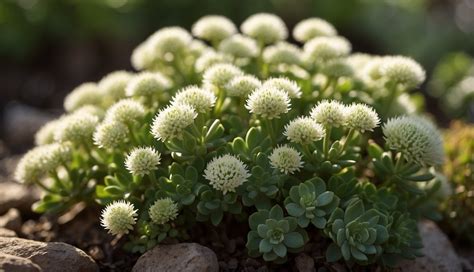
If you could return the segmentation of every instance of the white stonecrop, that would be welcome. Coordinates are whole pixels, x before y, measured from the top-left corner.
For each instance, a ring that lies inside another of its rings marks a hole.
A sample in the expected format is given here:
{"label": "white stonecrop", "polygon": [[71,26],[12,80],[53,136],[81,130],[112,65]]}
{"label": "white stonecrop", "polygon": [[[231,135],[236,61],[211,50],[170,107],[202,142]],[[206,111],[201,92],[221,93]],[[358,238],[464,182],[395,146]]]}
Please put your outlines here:
{"label": "white stonecrop", "polygon": [[121,122],[115,121],[107,121],[100,124],[96,129],[93,135],[94,144],[101,148],[112,149],[117,148],[128,141],[129,134],[129,130],[127,126]]}
{"label": "white stonecrop", "polygon": [[133,175],[140,176],[149,175],[153,171],[155,171],[160,163],[161,159],[161,154],[152,147],[137,147],[132,150],[127,156],[125,160],[125,166],[128,171]]}
{"label": "white stonecrop", "polygon": [[133,230],[133,226],[136,224],[137,216],[137,211],[134,207],[134,205],[127,201],[122,200],[118,200],[113,202],[109,204],[102,210],[101,217],[101,225],[110,233],[114,235],[119,235],[128,234],[130,230]]}
{"label": "white stonecrop", "polygon": [[225,54],[231,55],[237,58],[251,58],[257,56],[259,52],[259,49],[257,43],[254,39],[238,34],[236,34],[222,41],[219,46],[219,51]]}
{"label": "white stonecrop", "polygon": [[145,116],[146,111],[143,105],[137,101],[130,99],[124,99],[119,101],[113,105],[107,110],[105,118],[106,121],[116,121],[121,122],[128,125],[138,121]]}
{"label": "white stonecrop", "polygon": [[125,98],[125,89],[128,83],[133,76],[130,72],[124,71],[116,71],[107,75],[100,80],[98,84],[100,91],[104,93],[104,95],[111,99],[112,101],[116,101]]}
{"label": "white stonecrop", "polygon": [[178,54],[178,55],[188,50],[189,45],[192,41],[192,37],[189,32],[182,28],[174,26],[175,27],[166,27],[159,30],[153,34],[149,37],[146,43],[149,48],[151,55],[159,59],[163,59],[168,60],[169,53],[172,56]]}
{"label": "white stonecrop", "polygon": [[82,84],[77,87],[66,96],[64,100],[64,109],[68,112],[72,112],[77,109],[85,105],[100,105],[102,101],[103,97],[102,93],[101,93],[99,88],[96,83],[91,82],[87,82]]}
{"label": "white stonecrop", "polygon": [[214,86],[218,88],[224,88],[228,82],[237,76],[243,75],[242,70],[234,65],[230,64],[223,63],[221,64],[216,64],[212,66],[204,72],[203,76],[203,80],[204,86]]}
{"label": "white stonecrop", "polygon": [[215,189],[220,191],[224,194],[231,192],[235,192],[236,188],[246,182],[250,176],[246,166],[243,162],[234,155],[227,154],[222,156],[213,158],[207,165],[204,171],[204,176],[209,182],[211,186]]}
{"label": "white stonecrop", "polygon": [[211,67],[217,64],[224,63],[230,64],[232,59],[230,56],[213,50],[206,50],[203,54],[199,56],[194,65],[196,72],[201,73],[205,71]]}
{"label": "white stonecrop", "polygon": [[310,117],[298,117],[285,126],[285,130],[284,134],[290,142],[296,143],[298,144],[307,145],[322,139],[325,135],[325,130],[322,125],[319,124]]}
{"label": "white stonecrop", "polygon": [[95,129],[99,122],[99,119],[95,116],[91,114],[77,114],[73,113],[73,114],[63,117],[61,119],[54,133],[54,137],[55,141],[61,142],[65,142],[69,141],[75,143],[82,144],[90,142]]}
{"label": "white stonecrop", "polygon": [[287,92],[283,90],[273,87],[266,87],[262,86],[261,88],[257,89],[250,94],[247,100],[246,107],[250,112],[265,119],[270,119],[279,118],[282,114],[287,113],[290,109],[290,98]]}
{"label": "white stonecrop", "polygon": [[364,104],[353,104],[346,107],[346,126],[352,129],[362,132],[369,131],[373,131],[373,129],[379,125],[380,121],[378,115],[373,108],[368,106]]}
{"label": "white stonecrop", "polygon": [[323,36],[333,36],[337,35],[337,31],[333,25],[326,21],[322,19],[318,18],[309,18],[304,20],[303,20],[296,25],[293,30],[293,36],[297,41],[302,42],[306,42],[316,37]]}
{"label": "white stonecrop", "polygon": [[160,111],[155,117],[152,124],[151,128],[151,132],[156,139],[164,142],[165,141],[175,138],[182,139],[183,130],[192,124],[197,115],[196,111],[190,106],[186,104],[180,104],[178,105],[172,105],[165,108]]}
{"label": "white stonecrop", "polygon": [[282,64],[293,65],[291,64],[300,65],[302,62],[302,50],[298,47],[292,44],[283,41],[275,44],[276,45],[271,45],[266,47],[263,52],[263,58],[266,63],[275,65]]}
{"label": "white stonecrop", "polygon": [[266,80],[263,84],[263,87],[273,87],[287,92],[289,97],[293,99],[296,98],[300,98],[302,94],[301,89],[296,82],[285,77],[280,77],[278,78],[270,78]]}
{"label": "white stonecrop", "polygon": [[161,93],[170,88],[172,84],[170,80],[162,74],[158,72],[144,72],[139,74],[138,74],[131,78],[126,87],[125,92],[126,96],[133,97],[131,96],[141,97],[139,96],[149,97]]}
{"label": "white stonecrop", "polygon": [[316,122],[321,124],[325,127],[329,126],[338,127],[343,125],[346,123],[345,106],[339,102],[335,100],[327,101],[329,100],[323,100],[316,105],[311,111],[310,115]]}
{"label": "white stonecrop", "polygon": [[214,93],[209,90],[204,88],[200,88],[194,85],[192,85],[184,88],[177,92],[177,94],[173,98],[171,102],[172,105],[186,104],[192,106],[196,112],[201,113],[205,113],[210,111],[214,105],[216,101],[216,97]]}
{"label": "white stonecrop", "polygon": [[281,40],[285,40],[288,36],[288,31],[286,26],[282,19],[275,15],[266,13],[260,13],[249,16],[242,24],[241,27],[241,32],[265,44],[269,44],[274,43]]}
{"label": "white stonecrop", "polygon": [[287,174],[292,174],[299,171],[303,167],[303,163],[301,155],[296,149],[287,145],[283,145],[278,147],[274,149],[269,157],[270,163],[272,167],[277,169],[281,172]]}
{"label": "white stonecrop", "polygon": [[167,223],[177,218],[179,209],[177,203],[176,203],[170,198],[162,198],[164,199],[159,199],[155,201],[155,202],[149,209],[149,214],[150,218],[153,222],[154,223],[159,225]]}
{"label": "white stonecrop", "polygon": [[439,131],[436,128],[431,122],[424,118],[416,116],[403,116],[390,119],[383,125],[383,132],[386,143],[390,149],[395,150],[402,153],[405,158],[410,162],[414,162],[424,166],[434,166],[441,165],[444,160],[444,154],[442,138]]}
{"label": "white stonecrop", "polygon": [[252,75],[243,75],[241,76],[237,76],[232,79],[228,84],[226,87],[227,93],[227,95],[232,96],[238,97],[245,98],[251,93],[255,90],[261,87],[262,85],[261,81],[256,77]]}
{"label": "white stonecrop", "polygon": [[304,52],[309,61],[325,61],[346,56],[350,53],[351,49],[351,44],[345,38],[337,36],[331,37],[317,37],[310,40],[304,44]]}
{"label": "white stonecrop", "polygon": [[207,41],[216,42],[220,41],[236,33],[237,29],[233,22],[227,18],[223,16],[215,15],[209,15],[201,18],[192,26],[192,33],[194,36]]}
{"label": "white stonecrop", "polygon": [[414,88],[418,87],[422,83],[423,83],[426,77],[426,74],[424,70],[417,62],[412,59],[408,57],[402,56],[395,56],[391,57],[384,57],[381,64],[380,69],[380,74],[388,80],[397,83],[402,84],[408,88]]}

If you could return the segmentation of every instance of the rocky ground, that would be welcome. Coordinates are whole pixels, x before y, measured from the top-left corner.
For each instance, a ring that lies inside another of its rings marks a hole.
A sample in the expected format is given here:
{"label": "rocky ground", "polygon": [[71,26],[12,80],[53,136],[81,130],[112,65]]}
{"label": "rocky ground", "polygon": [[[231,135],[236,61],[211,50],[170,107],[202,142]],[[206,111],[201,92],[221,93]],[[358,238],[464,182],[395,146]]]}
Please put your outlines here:
{"label": "rocky ground", "polygon": [[[313,235],[304,252],[296,256],[284,267],[276,267],[265,264],[262,260],[245,257],[245,236],[235,229],[218,228],[210,232],[205,226],[195,229],[193,235],[197,243],[185,243],[173,245],[161,245],[142,255],[126,253],[121,248],[123,242],[107,234],[100,226],[98,216],[99,208],[86,208],[79,204],[71,211],[59,217],[43,216],[31,212],[30,207],[40,196],[40,192],[34,188],[28,188],[13,181],[12,174],[19,156],[13,154],[4,142],[0,140],[0,271],[106,271],[241,271],[255,272],[272,271],[298,271],[303,272],[318,271],[350,271],[343,264],[328,264],[324,262],[323,241],[317,235]],[[432,221],[424,221],[419,223],[424,245],[424,257],[402,263],[395,271],[426,271],[437,272],[474,271],[474,249],[455,249],[445,234]],[[49,118],[33,110],[20,111],[14,114],[23,114],[18,120],[31,120],[30,124],[22,133],[17,127],[11,127],[7,136],[8,146],[18,150],[32,143],[32,131]],[[376,266],[368,268],[353,267],[351,271],[383,271]],[[31,121],[38,116],[36,121]]]}

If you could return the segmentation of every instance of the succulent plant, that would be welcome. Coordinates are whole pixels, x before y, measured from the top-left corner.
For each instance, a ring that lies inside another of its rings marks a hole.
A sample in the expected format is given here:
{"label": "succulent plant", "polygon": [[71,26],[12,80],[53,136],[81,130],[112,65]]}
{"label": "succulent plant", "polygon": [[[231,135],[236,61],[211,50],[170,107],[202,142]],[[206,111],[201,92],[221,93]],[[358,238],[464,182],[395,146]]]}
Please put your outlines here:
{"label": "succulent plant", "polygon": [[329,245],[326,254],[327,261],[336,261],[342,258],[346,261],[353,261],[365,264],[372,262],[378,256],[382,253],[382,244],[388,240],[389,236],[387,228],[387,218],[381,213],[374,209],[366,210],[361,200],[353,200],[345,209],[337,208],[332,214],[328,221],[325,233],[332,239],[333,243]]}
{"label": "succulent plant", "polygon": [[292,217],[285,217],[282,208],[276,204],[269,211],[265,210],[257,211],[249,217],[249,224],[251,229],[247,238],[247,246],[250,255],[263,255],[264,260],[269,261],[281,261],[286,259],[287,252],[296,252],[302,249],[302,248],[308,239],[306,232],[298,227],[296,219]]}
{"label": "succulent plant", "polygon": [[288,196],[285,200],[285,207],[289,215],[297,218],[297,222],[300,227],[305,228],[311,223],[316,227],[323,230],[326,226],[327,220],[332,213],[339,205],[339,198],[333,194],[335,192],[327,191],[325,183],[321,178],[313,178],[291,188]]}

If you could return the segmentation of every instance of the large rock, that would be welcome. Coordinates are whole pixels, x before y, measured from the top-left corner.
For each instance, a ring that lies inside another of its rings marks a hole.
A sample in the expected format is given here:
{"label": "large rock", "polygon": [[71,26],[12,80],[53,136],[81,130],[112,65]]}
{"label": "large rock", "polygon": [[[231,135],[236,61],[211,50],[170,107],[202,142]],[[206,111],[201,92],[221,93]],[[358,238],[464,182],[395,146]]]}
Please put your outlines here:
{"label": "large rock", "polygon": [[7,213],[1,216],[0,217],[0,228],[4,228],[8,229],[13,230],[18,233],[21,229],[22,223],[20,212],[16,209],[14,208],[10,208]]}
{"label": "large rock", "polygon": [[8,229],[4,228],[0,228],[0,237],[17,237],[17,233],[16,235],[15,231]]}
{"label": "large rock", "polygon": [[0,271],[11,272],[38,272],[43,271],[38,265],[27,259],[7,254],[0,253]]}
{"label": "large rock", "polygon": [[448,238],[437,226],[434,222],[426,220],[419,223],[420,234],[422,238],[424,247],[423,250],[424,257],[418,258],[413,261],[404,261],[397,267],[402,271],[413,271],[456,272],[462,271],[462,267],[461,262],[452,245]]}
{"label": "large rock", "polygon": [[132,272],[168,272],[166,271],[172,272],[176,271],[185,272],[215,272],[220,271],[216,254],[210,249],[195,243],[180,243],[182,244],[168,245],[159,245],[147,252],[139,258],[132,270]]}
{"label": "large rock", "polygon": [[25,186],[21,184],[12,182],[4,182],[0,184],[0,214],[5,214],[10,208],[16,208],[22,212],[30,212],[32,204],[39,199],[39,191],[33,188]]}
{"label": "large rock", "polygon": [[93,259],[81,250],[64,243],[47,243],[24,239],[18,238],[10,238],[0,237],[0,253],[8,254],[28,259],[38,265],[43,271],[54,272],[81,272],[98,271],[98,268]]}

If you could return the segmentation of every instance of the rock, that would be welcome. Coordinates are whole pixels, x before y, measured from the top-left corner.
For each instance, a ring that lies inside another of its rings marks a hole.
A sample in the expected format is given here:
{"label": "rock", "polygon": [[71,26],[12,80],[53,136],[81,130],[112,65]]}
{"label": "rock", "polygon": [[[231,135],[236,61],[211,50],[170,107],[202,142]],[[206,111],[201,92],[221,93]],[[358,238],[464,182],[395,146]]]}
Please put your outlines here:
{"label": "rock", "polygon": [[27,259],[7,254],[0,253],[0,271],[11,272],[38,272],[43,271],[38,265]]}
{"label": "rock", "polygon": [[437,262],[439,266],[442,271],[451,272],[462,271],[461,263],[450,241],[446,235],[442,232],[434,222],[430,221],[421,221],[419,225],[420,234],[422,238],[424,247],[423,252],[425,256],[429,257]]}
{"label": "rock", "polygon": [[164,272],[168,271],[172,272],[176,271],[185,272],[209,272],[220,271],[216,254],[210,249],[195,243],[180,243],[182,244],[168,245],[159,245],[142,255],[138,260],[131,272],[152,272],[157,271]]}
{"label": "rock", "polygon": [[302,253],[295,258],[295,260],[296,266],[299,272],[311,272],[316,271],[315,268],[315,264],[314,259],[306,254]]}
{"label": "rock", "polygon": [[30,145],[33,143],[35,133],[39,128],[54,117],[53,115],[32,107],[23,104],[15,103],[11,103],[6,106],[4,112],[3,128],[5,133],[5,141],[10,147],[20,149]]}
{"label": "rock", "polygon": [[0,237],[0,253],[8,254],[28,259],[38,265],[43,271],[54,272],[81,272],[98,271],[98,267],[93,260],[93,259],[81,250],[67,244],[54,242],[47,243],[18,238],[12,238]]}
{"label": "rock", "polygon": [[1,216],[0,217],[0,228],[4,228],[12,230],[16,232],[20,232],[22,225],[22,221],[20,213],[17,209],[14,208],[10,208],[7,213]]}
{"label": "rock", "polygon": [[21,184],[13,182],[4,182],[0,184],[0,214],[6,213],[10,208],[15,208],[21,211],[19,212],[26,213],[31,212],[31,206],[34,202],[38,200],[40,195],[39,191],[35,188],[31,187],[27,187]]}
{"label": "rock", "polygon": [[0,228],[0,237],[17,237],[17,233],[16,235],[15,231],[8,229],[4,228]]}
{"label": "rock", "polygon": [[454,272],[462,271],[462,266],[460,260],[447,236],[440,230],[434,222],[426,220],[420,222],[418,225],[424,246],[423,251],[424,257],[418,258],[412,261],[406,260],[397,266],[398,271],[413,271]]}

